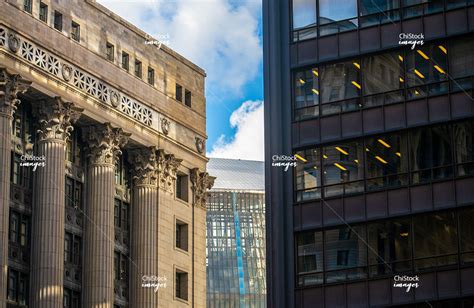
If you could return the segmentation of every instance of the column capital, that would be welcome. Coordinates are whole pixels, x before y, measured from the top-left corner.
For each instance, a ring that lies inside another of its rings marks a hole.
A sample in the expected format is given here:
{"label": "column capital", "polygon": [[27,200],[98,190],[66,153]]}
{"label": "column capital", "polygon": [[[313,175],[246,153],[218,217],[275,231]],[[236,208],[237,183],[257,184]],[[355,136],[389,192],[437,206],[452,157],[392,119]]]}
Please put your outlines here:
{"label": "column capital", "polygon": [[156,147],[147,147],[145,148],[141,148],[133,149],[129,151],[129,161],[132,165],[133,169],[132,170],[134,185],[151,185],[156,186],[158,182],[158,160],[157,151]]}
{"label": "column capital", "polygon": [[206,172],[200,172],[198,168],[193,168],[195,169],[191,169],[190,178],[192,185],[192,189],[194,193],[194,203],[196,206],[200,206],[204,208],[206,207],[207,195],[207,191],[211,189],[214,184],[215,178],[211,176]]}
{"label": "column capital", "polygon": [[54,139],[66,141],[68,139],[73,128],[72,124],[78,120],[83,110],[82,108],[77,107],[72,103],[63,101],[61,97],[58,96],[47,100],[43,100],[33,106],[34,115],[38,118],[38,130],[37,130],[39,141]]}
{"label": "column capital", "polygon": [[174,182],[177,176],[177,170],[183,159],[178,159],[172,154],[166,154],[165,151],[160,149],[158,152],[158,165],[159,177],[160,181],[159,182],[160,188],[164,189],[164,190],[169,192],[173,192],[174,186]]}
{"label": "column capital", "polygon": [[6,115],[12,117],[20,101],[17,97],[19,94],[24,93],[28,89],[32,82],[26,80],[17,74],[12,74],[8,72],[6,68],[0,67],[0,114]]}
{"label": "column capital", "polygon": [[109,164],[114,165],[118,156],[122,153],[121,149],[128,141],[131,134],[125,132],[120,128],[113,128],[110,123],[93,125],[83,128],[83,140],[87,143],[86,145],[90,159],[92,164]]}

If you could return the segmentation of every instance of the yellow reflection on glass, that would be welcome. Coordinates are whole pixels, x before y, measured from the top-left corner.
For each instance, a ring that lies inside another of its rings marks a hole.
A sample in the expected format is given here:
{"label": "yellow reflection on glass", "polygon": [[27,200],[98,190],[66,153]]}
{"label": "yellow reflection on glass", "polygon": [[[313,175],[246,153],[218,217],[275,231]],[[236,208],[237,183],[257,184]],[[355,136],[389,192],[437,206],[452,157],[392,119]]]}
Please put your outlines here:
{"label": "yellow reflection on glass", "polygon": [[351,81],[353,82],[351,83],[359,89],[361,89],[360,83],[359,85],[356,81]]}
{"label": "yellow reflection on glass", "polygon": [[425,77],[423,74],[416,69],[414,71],[416,75],[418,75],[420,78],[424,79]]}
{"label": "yellow reflection on glass", "polygon": [[318,95],[319,95],[319,91],[313,88],[312,91],[314,93]]}
{"label": "yellow reflection on glass", "polygon": [[406,237],[410,234],[407,232],[403,232],[405,233],[400,233],[400,236],[402,237]]}
{"label": "yellow reflection on glass", "polygon": [[437,65],[436,65],[433,67],[441,73],[441,74],[445,74],[445,72],[442,68]]}
{"label": "yellow reflection on glass", "polygon": [[306,163],[307,161],[307,160],[298,154],[295,154],[294,156],[302,161]]}
{"label": "yellow reflection on glass", "polygon": [[300,84],[303,84],[304,86],[305,82],[304,80],[300,78],[299,80]]}
{"label": "yellow reflection on glass", "polygon": [[404,80],[402,77],[401,77],[399,78],[400,82],[402,82],[403,84]]}
{"label": "yellow reflection on glass", "polygon": [[355,62],[353,62],[353,64],[356,68],[360,69],[361,67],[359,63]]}
{"label": "yellow reflection on glass", "polygon": [[329,157],[325,154],[323,154],[323,158],[326,159]]}
{"label": "yellow reflection on glass", "polygon": [[340,152],[345,155],[349,155],[349,153],[343,149],[337,146],[334,148]]}
{"label": "yellow reflection on glass", "polygon": [[390,148],[391,146],[386,142],[382,139],[378,139],[378,142],[385,146],[385,147]]}
{"label": "yellow reflection on glass", "polygon": [[405,61],[404,60],[404,59],[400,54],[398,57],[401,62]]}
{"label": "yellow reflection on glass", "polygon": [[375,156],[375,158],[384,164],[387,164],[387,161],[386,161],[382,158],[379,156]]}
{"label": "yellow reflection on glass", "polygon": [[359,160],[355,159],[354,161],[355,163],[359,164]]}
{"label": "yellow reflection on glass", "polygon": [[415,94],[417,95],[421,94],[416,90],[415,89]]}
{"label": "yellow reflection on glass", "polygon": [[429,60],[429,58],[423,51],[419,50],[417,50],[418,54],[420,54],[425,60]]}
{"label": "yellow reflection on glass", "polygon": [[442,45],[440,45],[438,46],[440,50],[446,54],[447,54],[447,49]]}
{"label": "yellow reflection on glass", "polygon": [[344,171],[347,171],[347,169],[343,166],[338,163],[334,163],[335,166],[340,169]]}
{"label": "yellow reflection on glass", "polygon": [[312,70],[312,71],[315,76],[319,76],[319,74],[317,70],[315,69]]}
{"label": "yellow reflection on glass", "polygon": [[399,157],[401,157],[401,153],[399,152],[394,153]]}

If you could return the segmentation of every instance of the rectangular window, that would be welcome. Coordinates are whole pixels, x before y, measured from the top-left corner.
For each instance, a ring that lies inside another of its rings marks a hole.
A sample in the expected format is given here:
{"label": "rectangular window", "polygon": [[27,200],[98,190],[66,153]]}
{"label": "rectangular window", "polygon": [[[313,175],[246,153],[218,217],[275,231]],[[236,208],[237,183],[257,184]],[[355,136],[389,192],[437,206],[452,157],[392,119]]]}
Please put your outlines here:
{"label": "rectangular window", "polygon": [[[474,44],[474,36],[465,37],[455,40],[450,43],[451,47],[449,51],[449,63],[450,75],[454,78],[458,78],[472,76],[474,75],[474,54],[472,51]],[[447,52],[446,45],[438,45],[438,48]]]}
{"label": "rectangular window", "polygon": [[175,274],[176,278],[175,285],[175,294],[176,298],[177,298],[188,301],[188,274],[185,272],[177,270]]}
{"label": "rectangular window", "polygon": [[357,0],[319,0],[319,13],[320,35],[327,35],[354,29],[357,29],[358,25],[357,14]]}
{"label": "rectangular window", "polygon": [[62,31],[63,25],[63,17],[61,13],[57,11],[55,11],[54,16],[54,28],[59,31]]}
{"label": "rectangular window", "polygon": [[457,172],[459,176],[474,175],[474,123],[473,119],[468,121],[464,122],[454,125],[453,130],[456,153]]}
{"label": "rectangular window", "polygon": [[76,41],[79,42],[80,40],[80,25],[77,23],[73,21],[72,20],[71,27],[71,38]]}
{"label": "rectangular window", "polygon": [[340,266],[346,266],[348,265],[348,261],[349,251],[347,250],[340,250],[338,251],[337,252],[337,265]]}
{"label": "rectangular window", "polygon": [[128,231],[129,229],[129,205],[126,203],[118,199],[115,199],[114,208],[114,224],[116,228],[120,228],[124,231]]}
{"label": "rectangular window", "polygon": [[19,242],[18,241],[19,227],[19,222],[20,219],[18,214],[12,211],[10,213],[10,219],[9,238],[10,242],[15,243]]}
{"label": "rectangular window", "polygon": [[142,78],[142,65],[141,61],[137,60],[135,60],[135,76],[139,77],[137,78]]}
{"label": "rectangular window", "polygon": [[122,281],[126,282],[128,278],[128,257],[123,254],[117,251],[115,251],[114,256],[114,270],[115,280],[118,281]]}
{"label": "rectangular window", "polygon": [[304,163],[296,163],[296,170],[295,174],[297,193],[296,200],[300,201],[319,198],[321,197],[321,175],[320,152],[318,148],[313,150],[306,150],[295,153],[307,161]]}
{"label": "rectangular window", "polygon": [[176,100],[182,102],[182,95],[183,95],[182,91],[183,89],[181,85],[177,84],[176,85],[175,92],[175,96]]}
{"label": "rectangular window", "polygon": [[47,23],[48,13],[48,6],[42,2],[40,2],[39,15],[39,19],[42,21]]}
{"label": "rectangular window", "polygon": [[299,277],[298,282],[300,286],[306,285],[323,284],[323,236],[322,232],[310,232],[308,233],[303,233],[297,236],[297,269]]}
{"label": "rectangular window", "polygon": [[148,67],[147,79],[149,84],[152,85],[154,85],[155,74],[154,69],[153,69],[150,67]]}
{"label": "rectangular window", "polygon": [[73,208],[82,209],[82,183],[79,182],[69,177],[66,177],[65,184],[65,205]]}
{"label": "rectangular window", "polygon": [[21,160],[21,155],[12,153],[12,158],[11,162],[12,166],[11,171],[11,182],[17,185],[22,185],[22,170],[25,170],[20,166]]}
{"label": "rectangular window", "polygon": [[63,307],[66,308],[80,308],[81,306],[81,293],[68,288],[64,288],[63,303]]}
{"label": "rectangular window", "polygon": [[319,87],[319,73],[317,67],[312,69],[298,72],[295,74],[294,87],[294,116],[295,120],[302,120],[302,119],[314,117],[319,115],[319,96],[320,92]]}
{"label": "rectangular window", "polygon": [[126,52],[122,51],[122,68],[128,71],[129,69],[129,56]]}
{"label": "rectangular window", "polygon": [[72,263],[73,256],[72,251],[73,241],[72,237],[74,236],[71,233],[67,232],[65,233],[64,252],[64,259],[65,263]]}
{"label": "rectangular window", "polygon": [[108,42],[106,44],[106,54],[107,60],[112,61],[113,63],[115,54],[114,48],[114,45]]}
{"label": "rectangular window", "polygon": [[186,89],[185,92],[185,105],[189,107],[191,107],[191,97],[192,99],[191,91],[190,91]]}
{"label": "rectangular window", "polygon": [[[361,62],[363,75],[362,84],[362,88],[364,95],[371,95],[379,93],[391,92],[404,88],[404,80],[403,63],[400,59],[400,54],[396,52],[392,52],[363,58]],[[389,95],[382,96],[378,99],[383,101],[380,104],[387,104],[404,100],[403,92],[399,90],[399,93],[393,93]],[[366,107],[372,106],[377,104],[369,104]]]}
{"label": "rectangular window", "polygon": [[187,202],[188,200],[188,176],[184,174],[178,174],[177,178],[176,179],[176,198],[180,199]]}
{"label": "rectangular window", "polygon": [[188,224],[185,223],[181,221],[177,220],[176,223],[176,247],[186,251],[188,251]]}
{"label": "rectangular window", "polygon": [[361,0],[359,1],[360,5],[360,14],[361,16],[380,13],[382,12],[391,10],[399,8],[399,0]]}
{"label": "rectangular window", "polygon": [[28,275],[24,273],[15,270],[9,267],[8,272],[8,280],[7,293],[8,301],[12,302],[23,307],[28,304]]}
{"label": "rectangular window", "polygon": [[25,11],[31,14],[32,12],[32,0],[24,0],[24,11]]}

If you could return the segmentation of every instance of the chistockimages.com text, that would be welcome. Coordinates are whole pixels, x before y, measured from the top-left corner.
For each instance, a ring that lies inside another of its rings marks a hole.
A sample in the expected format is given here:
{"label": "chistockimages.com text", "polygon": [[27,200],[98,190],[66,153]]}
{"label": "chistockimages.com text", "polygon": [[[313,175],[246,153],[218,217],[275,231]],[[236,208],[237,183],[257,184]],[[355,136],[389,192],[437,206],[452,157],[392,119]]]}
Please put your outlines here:
{"label": "chistockimages.com text", "polygon": [[418,34],[408,33],[400,33],[399,38],[399,45],[411,45],[411,49],[414,50],[416,46],[416,45],[420,45],[420,46],[424,44],[424,36],[422,33]]}
{"label": "chistockimages.com text", "polygon": [[33,170],[31,171],[36,171],[37,167],[45,167],[45,157],[44,155],[40,156],[28,155],[22,155],[20,158],[20,166],[27,167],[33,167]]}
{"label": "chistockimages.com text", "polygon": [[415,289],[419,287],[419,277],[417,276],[408,276],[404,275],[402,276],[396,275],[395,277],[394,275],[394,280],[393,287],[398,288],[406,288],[406,292],[409,292],[412,288],[416,288]]}
{"label": "chistockimages.com text", "polygon": [[272,158],[272,166],[277,167],[284,167],[284,171],[289,171],[287,170],[291,167],[296,167],[297,165],[296,161],[297,159],[295,155],[290,156],[284,155],[273,155]]}
{"label": "chistockimages.com text", "polygon": [[142,276],[142,287],[145,288],[153,288],[155,293],[158,292],[159,287],[160,288],[166,288],[167,284],[167,280],[166,276],[165,276],[146,275]]}

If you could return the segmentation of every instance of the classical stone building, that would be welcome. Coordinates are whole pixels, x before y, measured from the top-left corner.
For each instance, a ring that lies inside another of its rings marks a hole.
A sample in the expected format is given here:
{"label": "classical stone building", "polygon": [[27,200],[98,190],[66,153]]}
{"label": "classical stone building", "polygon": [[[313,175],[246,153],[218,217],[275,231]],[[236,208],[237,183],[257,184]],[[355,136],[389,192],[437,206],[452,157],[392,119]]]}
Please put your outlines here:
{"label": "classical stone building", "polygon": [[205,210],[206,192],[212,185],[214,179],[206,174],[204,71],[164,45],[150,43],[151,37],[92,0],[63,1],[15,0],[1,0],[0,8],[0,307],[204,307],[206,302],[205,229]]}

